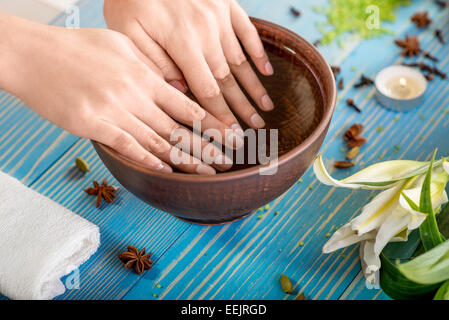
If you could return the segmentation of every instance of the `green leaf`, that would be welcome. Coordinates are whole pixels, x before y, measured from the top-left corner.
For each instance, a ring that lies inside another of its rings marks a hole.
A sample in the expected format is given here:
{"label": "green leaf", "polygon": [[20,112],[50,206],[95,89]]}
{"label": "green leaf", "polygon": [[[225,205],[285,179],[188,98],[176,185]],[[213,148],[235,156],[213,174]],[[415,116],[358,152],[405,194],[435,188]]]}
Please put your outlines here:
{"label": "green leaf", "polygon": [[439,231],[433,209],[431,195],[431,182],[432,170],[434,163],[435,157],[437,150],[435,150],[430,163],[428,167],[427,173],[424,180],[421,192],[419,210],[421,212],[427,214],[426,220],[421,224],[420,229],[420,234],[423,245],[426,251],[430,250],[444,241]]}
{"label": "green leaf", "polygon": [[433,300],[449,300],[449,280],[445,281],[441,287],[440,287],[435,295]]}
{"label": "green leaf", "polygon": [[405,193],[401,192],[401,194],[413,210],[418,211],[419,211],[419,207],[413,200],[408,197]]}
{"label": "green leaf", "polygon": [[440,232],[445,238],[449,238],[449,202],[442,206],[442,207],[437,217],[437,224],[439,228]]}
{"label": "green leaf", "polygon": [[[444,205],[443,205],[438,214],[436,218],[438,227],[440,231],[442,237],[445,239],[449,237],[449,202]],[[422,254],[426,251],[423,246],[421,242],[420,242],[418,247],[416,249],[412,256],[412,257],[416,257]]]}
{"label": "green leaf", "polygon": [[435,284],[440,283],[449,279],[449,239],[430,250],[410,261],[399,265],[398,269],[405,277],[414,282],[424,284]]}
{"label": "green leaf", "polygon": [[397,266],[392,263],[384,254],[380,255],[382,267],[380,271],[380,285],[383,291],[391,298],[397,300],[407,300],[430,299],[438,288],[438,284],[427,285],[421,284],[411,281],[401,274]]}

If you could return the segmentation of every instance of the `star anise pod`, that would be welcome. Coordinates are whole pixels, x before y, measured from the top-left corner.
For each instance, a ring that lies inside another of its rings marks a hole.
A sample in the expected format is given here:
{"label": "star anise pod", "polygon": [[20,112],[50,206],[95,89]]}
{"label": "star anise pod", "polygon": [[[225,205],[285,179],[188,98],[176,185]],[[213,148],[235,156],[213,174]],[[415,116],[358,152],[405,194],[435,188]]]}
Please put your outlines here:
{"label": "star anise pod", "polygon": [[406,35],[404,40],[395,40],[395,44],[402,48],[403,48],[402,55],[410,57],[418,55],[421,52],[419,40],[418,40],[417,36],[413,36],[409,37],[410,36]]}
{"label": "star anise pod", "polygon": [[131,269],[133,268],[136,274],[139,275],[145,270],[151,270],[153,262],[150,258],[152,253],[145,254],[145,247],[139,251],[136,247],[132,246],[128,246],[127,249],[128,251],[119,254],[119,258],[124,265],[124,269]]}
{"label": "star anise pod", "polygon": [[428,26],[432,21],[428,16],[428,12],[427,11],[425,12],[418,12],[414,14],[411,18],[411,21],[419,28],[423,28]]}
{"label": "star anise pod", "polygon": [[103,198],[107,203],[113,203],[115,198],[116,198],[116,188],[107,184],[107,180],[104,180],[102,184],[100,185],[97,181],[93,181],[93,183],[94,187],[85,189],[85,192],[90,195],[95,195],[97,196],[96,205],[97,209],[101,204]]}

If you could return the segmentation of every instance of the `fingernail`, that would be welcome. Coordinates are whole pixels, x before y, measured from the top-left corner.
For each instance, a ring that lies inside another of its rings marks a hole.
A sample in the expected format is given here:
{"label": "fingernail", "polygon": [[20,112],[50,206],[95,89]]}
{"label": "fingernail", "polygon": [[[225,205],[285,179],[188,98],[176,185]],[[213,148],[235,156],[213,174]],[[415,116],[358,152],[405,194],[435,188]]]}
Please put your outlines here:
{"label": "fingernail", "polygon": [[265,125],[265,123],[261,116],[258,114],[256,113],[251,116],[250,120],[254,127],[259,128],[263,128]]}
{"label": "fingernail", "polygon": [[214,175],[216,173],[214,169],[210,167],[203,164],[199,164],[196,169],[196,172],[201,175]]}
{"label": "fingernail", "polygon": [[167,165],[163,163],[160,163],[156,168],[157,170],[169,173],[172,173],[173,172],[172,168]]}
{"label": "fingernail", "polygon": [[265,66],[265,70],[267,74],[271,75],[274,74],[274,71],[272,66],[270,62],[266,62]]}
{"label": "fingernail", "polygon": [[232,147],[235,146],[236,150],[237,149],[241,148],[244,144],[244,142],[241,136],[240,136],[234,132],[230,133],[229,133],[226,138],[228,145]]}
{"label": "fingernail", "polygon": [[245,136],[244,135],[244,134],[243,130],[239,124],[235,123],[236,124],[232,124],[231,127],[235,133],[241,137]]}
{"label": "fingernail", "polygon": [[174,81],[170,81],[169,84],[180,91],[184,93],[188,92],[187,91],[186,85],[185,87],[181,82],[182,81],[176,80],[172,80]]}
{"label": "fingernail", "polygon": [[263,105],[264,109],[268,111],[273,110],[274,106],[274,104],[270,97],[266,93],[261,99],[262,107]]}

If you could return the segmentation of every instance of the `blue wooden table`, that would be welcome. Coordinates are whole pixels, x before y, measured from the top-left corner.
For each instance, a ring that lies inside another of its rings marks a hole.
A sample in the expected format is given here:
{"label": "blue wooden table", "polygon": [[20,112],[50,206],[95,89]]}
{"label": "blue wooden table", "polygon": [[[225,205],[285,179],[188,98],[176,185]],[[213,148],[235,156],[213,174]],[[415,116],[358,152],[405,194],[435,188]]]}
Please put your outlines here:
{"label": "blue wooden table", "polygon": [[[308,299],[389,299],[380,289],[366,289],[360,266],[357,247],[353,246],[329,255],[321,254],[321,248],[335,228],[340,226],[360,211],[360,207],[372,196],[372,192],[335,189],[319,184],[311,170],[307,171],[302,180],[272,203],[262,219],[256,215],[224,226],[201,226],[189,224],[145,204],[124,189],[119,190],[117,203],[96,209],[92,198],[82,191],[93,181],[106,178],[114,184],[119,185],[104,166],[88,141],[69,134],[37,116],[17,99],[6,93],[0,92],[0,169],[19,179],[25,184],[58,202],[99,226],[102,234],[100,250],[79,269],[81,288],[68,291],[57,299],[293,299],[294,295],[287,295],[280,289],[279,276],[284,273],[292,280],[295,290],[305,292]],[[364,135],[369,141],[356,159],[357,167],[333,173],[340,178],[381,159],[426,159],[436,146],[442,154],[449,154],[448,124],[449,90],[448,82],[437,77],[429,85],[425,104],[410,113],[396,113],[380,107],[373,98],[374,88],[353,89],[352,85],[364,74],[373,77],[382,67],[403,61],[399,50],[393,43],[394,36],[386,36],[368,41],[350,40],[342,47],[335,45],[319,47],[330,63],[340,65],[346,86],[338,95],[339,100],[329,132],[321,150],[327,159],[344,159],[342,134],[349,125],[358,121],[365,126]],[[449,73],[449,44],[443,47],[433,35],[433,30],[440,28],[445,38],[449,40],[449,9],[441,10],[430,0],[414,0],[411,6],[398,9],[398,20],[389,26],[401,39],[406,33],[417,34],[426,50],[440,59],[437,67]],[[314,41],[321,37],[314,23],[326,19],[313,11],[311,5],[326,4],[326,0],[246,0],[241,2],[249,14],[278,23]],[[117,256],[129,244],[145,248],[153,253],[154,268],[140,276],[124,270]],[[79,1],[82,27],[105,27],[102,15],[102,0]],[[418,10],[428,10],[434,21],[426,31],[417,30],[409,21],[409,17]],[[92,171],[84,176],[74,166],[75,157],[82,157],[90,163]],[[359,114],[347,107],[344,102],[350,96],[364,111]],[[293,4],[304,13],[297,20],[288,11]],[[65,17],[61,15],[52,23],[63,26]]]}

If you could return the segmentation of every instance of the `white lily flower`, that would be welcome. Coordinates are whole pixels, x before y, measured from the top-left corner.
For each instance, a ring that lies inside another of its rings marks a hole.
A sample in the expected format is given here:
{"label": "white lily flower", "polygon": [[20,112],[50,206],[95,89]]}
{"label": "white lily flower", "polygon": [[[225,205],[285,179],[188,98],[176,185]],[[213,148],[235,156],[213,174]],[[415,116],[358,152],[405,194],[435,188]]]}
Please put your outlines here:
{"label": "white lily flower", "polygon": [[[425,162],[398,160],[382,162],[371,166],[343,180],[333,179],[325,169],[321,156],[319,156],[314,163],[314,171],[318,179],[324,184],[346,188],[385,189],[364,206],[360,215],[356,217],[335,232],[323,248],[323,253],[329,253],[338,249],[360,242],[360,255],[363,271],[366,279],[372,283],[376,283],[376,275],[380,267],[380,253],[389,242],[406,241],[411,231],[418,228],[427,217],[424,213],[413,210],[402,195],[403,193],[415,203],[419,203],[424,177],[429,164]],[[434,165],[432,172],[431,187],[432,204],[435,210],[448,200],[445,187],[449,179],[449,163],[441,161]]]}
{"label": "white lily flower", "polygon": [[381,162],[370,166],[342,180],[337,180],[331,177],[324,165],[322,155],[319,155],[313,165],[314,172],[318,179],[324,184],[337,187],[356,189],[360,188],[365,189],[383,189],[391,186],[413,174],[417,170],[422,169],[420,173],[425,173],[426,169],[426,162],[404,160],[400,160]]}

